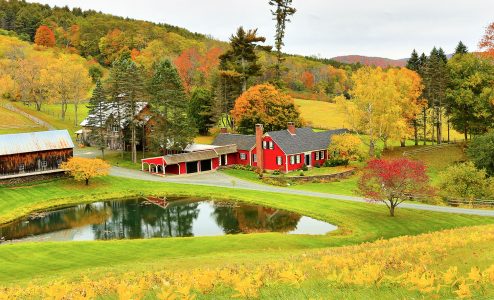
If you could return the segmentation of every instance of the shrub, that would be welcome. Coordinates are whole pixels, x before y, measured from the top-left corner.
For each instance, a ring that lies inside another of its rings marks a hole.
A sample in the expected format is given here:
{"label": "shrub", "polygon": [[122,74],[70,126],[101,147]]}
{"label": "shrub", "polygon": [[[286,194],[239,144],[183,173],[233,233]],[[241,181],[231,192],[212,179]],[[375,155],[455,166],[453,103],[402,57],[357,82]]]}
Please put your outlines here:
{"label": "shrub", "polygon": [[301,169],[303,171],[308,171],[308,166],[305,164],[304,164]]}
{"label": "shrub", "polygon": [[316,162],[315,166],[316,168],[320,168],[321,166],[319,162]]}
{"label": "shrub", "polygon": [[490,176],[494,175],[494,130],[483,135],[474,138],[469,145],[467,150],[467,154],[472,161],[478,169],[484,169]]}
{"label": "shrub", "polygon": [[346,166],[349,164],[349,160],[344,158],[332,157],[330,159],[325,162],[325,166],[329,167],[342,166]]}
{"label": "shrub", "polygon": [[275,172],[274,170],[272,174],[277,176],[278,175],[282,174],[281,173],[279,170],[275,170]]}
{"label": "shrub", "polygon": [[483,169],[477,169],[473,162],[468,162],[450,166],[440,173],[438,179],[439,183],[438,184],[440,189],[439,194],[444,198],[463,199],[471,201],[475,199],[489,198],[491,196],[490,187],[490,181],[487,177],[486,171]]}
{"label": "shrub", "polygon": [[305,176],[304,172],[302,171],[300,171],[299,176]]}

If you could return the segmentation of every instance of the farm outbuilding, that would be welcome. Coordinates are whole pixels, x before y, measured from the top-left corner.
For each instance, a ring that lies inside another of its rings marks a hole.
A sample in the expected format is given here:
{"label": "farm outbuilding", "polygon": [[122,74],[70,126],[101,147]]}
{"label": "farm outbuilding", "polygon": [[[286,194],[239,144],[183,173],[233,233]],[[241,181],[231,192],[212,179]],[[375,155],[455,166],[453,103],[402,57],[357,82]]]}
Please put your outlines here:
{"label": "farm outbuilding", "polygon": [[189,147],[189,152],[182,153],[143,159],[141,160],[142,166],[142,170],[152,173],[165,175],[168,174],[172,174],[176,175],[197,173],[215,170],[221,165],[226,165],[229,155],[237,153],[237,146],[235,145],[218,146],[206,145],[195,145],[193,149]]}
{"label": "farm outbuilding", "polygon": [[73,151],[74,145],[70,136],[67,130],[57,130],[53,131],[48,131],[28,133],[12,134],[0,135],[0,178],[9,178],[26,176],[40,174],[63,172],[60,168],[61,163],[66,161],[73,156]]}

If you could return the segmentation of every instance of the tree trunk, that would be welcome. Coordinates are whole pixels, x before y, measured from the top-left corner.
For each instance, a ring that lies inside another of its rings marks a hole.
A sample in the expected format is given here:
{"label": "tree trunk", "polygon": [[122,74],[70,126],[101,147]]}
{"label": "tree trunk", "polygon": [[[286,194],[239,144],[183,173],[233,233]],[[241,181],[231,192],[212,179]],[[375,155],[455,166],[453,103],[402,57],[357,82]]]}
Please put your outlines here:
{"label": "tree trunk", "polygon": [[427,121],[426,110],[424,107],[423,114],[423,145],[426,145],[426,141],[427,137],[426,133]]}
{"label": "tree trunk", "polygon": [[38,112],[41,111],[41,102],[37,101],[35,102],[36,108],[36,109]]}
{"label": "tree trunk", "polygon": [[74,117],[75,122],[75,126],[76,126],[80,125],[78,123],[78,106],[77,102],[74,102],[74,106],[75,116],[74,115],[75,119]]}
{"label": "tree trunk", "polygon": [[89,185],[89,179],[85,179],[85,185]]}
{"label": "tree trunk", "polygon": [[131,127],[131,138],[132,158],[132,162],[135,163],[137,162],[137,158],[136,141],[136,127],[134,123]]}
{"label": "tree trunk", "polygon": [[437,136],[438,144],[441,144],[442,142],[442,112],[440,108],[441,107],[438,107],[437,118],[438,118],[437,125]]}
{"label": "tree trunk", "polygon": [[464,138],[466,142],[468,139],[468,130],[467,130],[468,128],[466,124],[464,126]]}
{"label": "tree trunk", "polygon": [[415,146],[418,146],[419,145],[418,136],[418,128],[417,121],[415,118],[413,122],[414,130],[414,136]]}
{"label": "tree trunk", "polygon": [[400,140],[400,145],[401,147],[405,147],[406,145],[406,138],[405,140],[404,138]]}
{"label": "tree trunk", "polygon": [[369,147],[369,155],[371,158],[375,156],[375,142],[372,140],[370,140]]}
{"label": "tree trunk", "polygon": [[65,120],[65,117],[67,109],[67,102],[66,100],[62,100],[62,105],[61,116],[62,120]]}
{"label": "tree trunk", "polygon": [[391,218],[392,217],[396,216],[395,215],[395,208],[394,204],[390,204],[389,210]]}
{"label": "tree trunk", "polygon": [[447,140],[449,144],[450,142],[450,121],[448,117],[447,128]]}

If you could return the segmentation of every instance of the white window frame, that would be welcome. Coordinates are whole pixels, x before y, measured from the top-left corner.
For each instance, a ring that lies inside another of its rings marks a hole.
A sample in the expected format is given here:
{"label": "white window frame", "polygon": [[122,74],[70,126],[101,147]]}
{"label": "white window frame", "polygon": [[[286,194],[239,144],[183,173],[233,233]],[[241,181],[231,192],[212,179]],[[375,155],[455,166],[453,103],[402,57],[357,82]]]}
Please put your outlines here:
{"label": "white window frame", "polygon": [[273,141],[269,141],[268,146],[270,150],[273,150],[274,149],[274,145]]}
{"label": "white window frame", "polygon": [[293,156],[290,156],[290,164],[293,165],[295,164],[295,156],[291,155]]}
{"label": "white window frame", "polygon": [[240,153],[240,159],[242,160],[246,160],[246,154],[244,153]]}
{"label": "white window frame", "polygon": [[262,141],[262,147],[263,149],[267,149],[267,141]]}
{"label": "white window frame", "polygon": [[253,163],[257,163],[257,154],[252,154],[253,158],[252,156],[253,162]]}
{"label": "white window frame", "polygon": [[322,151],[320,151],[320,158],[321,160],[325,159],[325,154],[324,150]]}
{"label": "white window frame", "polygon": [[300,164],[301,158],[300,160],[300,155],[296,155],[295,157],[297,165],[298,164]]}
{"label": "white window frame", "polygon": [[276,159],[277,165],[280,166],[284,163],[283,162],[282,156],[277,156]]}
{"label": "white window frame", "polygon": [[320,158],[319,159],[320,153],[319,151],[316,151],[315,156],[315,160],[319,160]]}

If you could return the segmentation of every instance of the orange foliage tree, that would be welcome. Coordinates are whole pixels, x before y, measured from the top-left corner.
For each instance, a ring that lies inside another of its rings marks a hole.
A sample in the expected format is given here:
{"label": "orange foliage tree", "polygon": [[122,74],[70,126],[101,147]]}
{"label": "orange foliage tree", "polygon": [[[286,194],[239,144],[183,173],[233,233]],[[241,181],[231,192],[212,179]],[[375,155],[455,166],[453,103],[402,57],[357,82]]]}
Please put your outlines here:
{"label": "orange foliage tree", "polygon": [[267,84],[262,84],[251,87],[236,100],[234,108],[231,113],[239,132],[247,134],[254,132],[254,128],[257,123],[263,124],[266,130],[280,130],[286,128],[287,122],[294,122],[296,126],[301,126],[303,123],[298,109],[295,105],[291,96],[277,90],[273,85]]}
{"label": "orange foliage tree", "polygon": [[54,33],[49,27],[45,25],[40,25],[36,31],[35,38],[35,44],[36,44],[40,46],[50,47],[54,47],[56,42]]}
{"label": "orange foliage tree", "polygon": [[307,90],[312,90],[314,87],[314,83],[315,79],[313,74],[312,73],[308,71],[304,71],[302,74],[302,81],[304,85]]}
{"label": "orange foliage tree", "polygon": [[483,37],[482,38],[478,45],[481,51],[483,51],[486,55],[494,58],[494,22],[487,27]]}
{"label": "orange foliage tree", "polygon": [[109,174],[110,165],[104,161],[100,159],[95,159],[79,157],[72,157],[66,162],[62,163],[61,168],[65,170],[71,176],[77,181],[85,181],[85,184],[88,185],[91,178],[97,177],[104,176]]}
{"label": "orange foliage tree", "polygon": [[190,90],[199,65],[200,54],[198,52],[195,48],[185,49],[174,61],[174,64],[176,67],[183,84],[186,92],[189,93]]}

